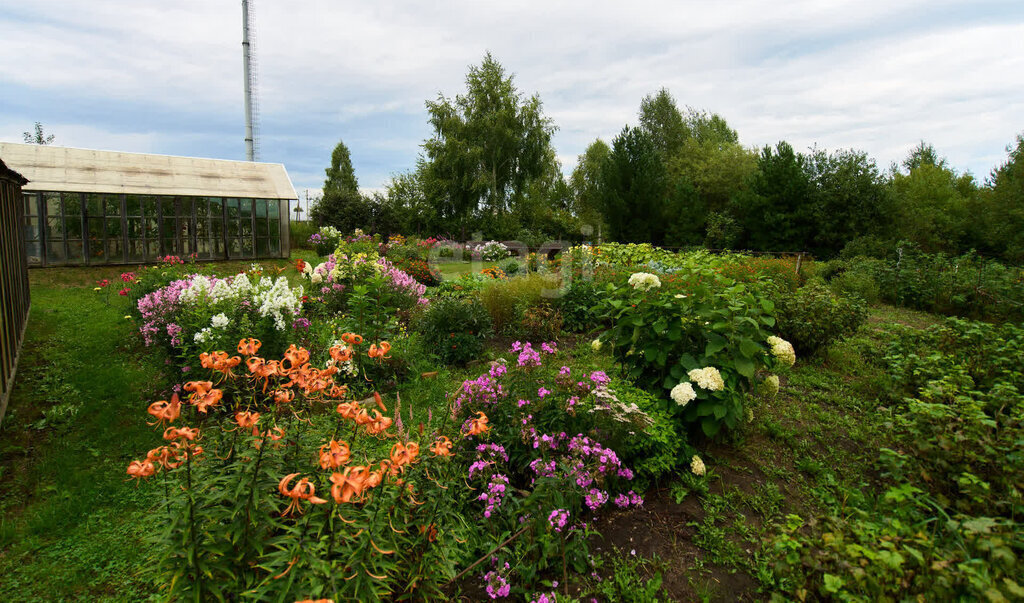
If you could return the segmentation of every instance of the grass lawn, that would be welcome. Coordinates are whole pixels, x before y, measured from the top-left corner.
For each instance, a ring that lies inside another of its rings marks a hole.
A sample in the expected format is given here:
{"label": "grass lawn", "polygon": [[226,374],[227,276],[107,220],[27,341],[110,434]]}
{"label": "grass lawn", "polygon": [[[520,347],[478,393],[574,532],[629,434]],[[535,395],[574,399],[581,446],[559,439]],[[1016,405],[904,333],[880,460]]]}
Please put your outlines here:
{"label": "grass lawn", "polygon": [[455,279],[465,274],[478,273],[486,268],[493,267],[497,264],[491,262],[469,261],[452,261],[438,263],[434,265],[441,273],[444,280]]}
{"label": "grass lawn", "polygon": [[[161,396],[171,375],[164,375],[137,338],[123,298],[91,290],[96,279],[118,277],[118,268],[37,269],[30,273],[33,301],[25,349],[0,437],[0,601],[109,600],[145,600],[159,595],[148,569],[147,534],[160,528],[160,514],[151,512],[158,501],[157,488],[140,488],[126,480],[127,463],[154,445],[154,429],[145,425],[145,405]],[[922,328],[938,319],[928,314],[878,307],[858,334],[814,359],[800,359],[776,401],[754,410],[753,421],[725,441],[710,445],[706,459],[713,469],[707,493],[687,492],[672,480],[649,490],[644,508],[609,512],[597,527],[603,532],[593,551],[617,575],[635,577],[615,595],[609,581],[591,588],[615,600],[658,572],[668,595],[677,600],[748,600],[768,598],[760,589],[773,561],[765,546],[774,525],[794,513],[807,522],[842,510],[843,492],[871,487],[870,461],[888,441],[885,410],[877,408],[876,399],[889,386],[877,360],[881,352],[880,333],[897,323]],[[444,371],[433,381],[414,380],[400,394],[410,405],[430,405],[470,371]],[[447,279],[479,269],[482,265],[463,262],[438,265]],[[230,274],[248,263],[227,263],[210,268]],[[283,268],[291,263],[283,260],[264,264]]]}

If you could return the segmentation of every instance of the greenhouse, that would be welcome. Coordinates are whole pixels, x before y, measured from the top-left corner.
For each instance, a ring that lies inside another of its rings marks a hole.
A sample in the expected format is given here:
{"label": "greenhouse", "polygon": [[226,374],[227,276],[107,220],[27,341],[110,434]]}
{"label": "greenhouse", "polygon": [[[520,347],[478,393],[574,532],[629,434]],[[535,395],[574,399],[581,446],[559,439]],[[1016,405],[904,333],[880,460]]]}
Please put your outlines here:
{"label": "greenhouse", "polygon": [[211,260],[288,257],[288,201],[298,198],[283,165],[277,164],[93,150],[0,142],[0,159],[30,181],[23,187],[25,231],[29,266],[45,266],[148,263],[169,255]]}

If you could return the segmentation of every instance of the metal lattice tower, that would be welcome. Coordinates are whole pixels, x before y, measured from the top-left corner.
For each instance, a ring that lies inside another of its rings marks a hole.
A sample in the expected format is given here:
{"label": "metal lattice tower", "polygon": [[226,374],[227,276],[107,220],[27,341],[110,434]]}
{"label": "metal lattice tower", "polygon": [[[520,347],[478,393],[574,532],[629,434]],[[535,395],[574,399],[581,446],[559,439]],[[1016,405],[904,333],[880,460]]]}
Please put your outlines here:
{"label": "metal lattice tower", "polygon": [[254,19],[251,0],[242,0],[243,34],[242,47],[243,51],[245,123],[246,160],[255,161],[259,159],[259,118],[258,95],[258,68],[255,49],[255,34]]}

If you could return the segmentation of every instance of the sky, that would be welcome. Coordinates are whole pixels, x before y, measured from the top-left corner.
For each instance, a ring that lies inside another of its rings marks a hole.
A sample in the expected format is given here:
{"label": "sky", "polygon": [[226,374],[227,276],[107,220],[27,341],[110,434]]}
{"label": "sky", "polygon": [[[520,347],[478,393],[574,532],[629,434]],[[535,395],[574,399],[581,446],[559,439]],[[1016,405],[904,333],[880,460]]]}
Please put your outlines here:
{"label": "sky", "polygon": [[[819,0],[686,2],[682,1],[437,2],[252,0],[258,86],[260,160],[285,164],[299,195],[319,192],[333,147],[342,139],[349,148],[361,188],[381,191],[391,176],[414,168],[423,141],[431,135],[424,101],[463,93],[467,67],[479,64],[488,50],[508,70],[523,95],[538,94],[558,129],[553,141],[564,172],[570,173],[580,153],[598,137],[609,143],[626,124],[635,125],[641,98],[665,86],[681,105],[717,112],[738,132],[742,144],[755,148],[785,140],[796,148],[853,149],[867,152],[883,169],[900,160],[921,140],[931,143],[960,172],[970,171],[981,181],[1007,157],[1006,149],[1024,129],[1024,1]],[[88,0],[0,0],[0,141],[18,142],[37,120],[62,146],[232,159],[245,159],[240,2],[216,0]]]}

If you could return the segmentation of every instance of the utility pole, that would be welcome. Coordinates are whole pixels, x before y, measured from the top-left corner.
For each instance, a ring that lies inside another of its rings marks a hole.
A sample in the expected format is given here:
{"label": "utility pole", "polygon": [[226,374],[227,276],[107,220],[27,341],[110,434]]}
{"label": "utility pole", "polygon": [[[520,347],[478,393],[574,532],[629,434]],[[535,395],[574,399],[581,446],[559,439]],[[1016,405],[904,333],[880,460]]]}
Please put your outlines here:
{"label": "utility pole", "polygon": [[243,32],[242,48],[243,52],[244,86],[245,132],[246,158],[249,162],[254,160],[253,116],[252,111],[250,59],[249,5],[248,0],[242,0],[242,10]]}

